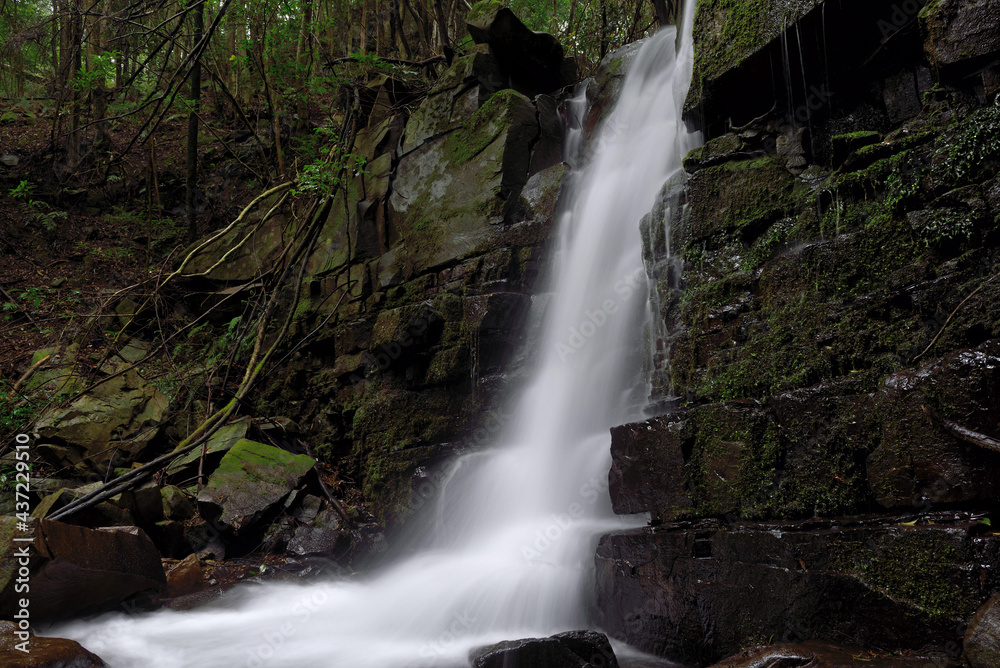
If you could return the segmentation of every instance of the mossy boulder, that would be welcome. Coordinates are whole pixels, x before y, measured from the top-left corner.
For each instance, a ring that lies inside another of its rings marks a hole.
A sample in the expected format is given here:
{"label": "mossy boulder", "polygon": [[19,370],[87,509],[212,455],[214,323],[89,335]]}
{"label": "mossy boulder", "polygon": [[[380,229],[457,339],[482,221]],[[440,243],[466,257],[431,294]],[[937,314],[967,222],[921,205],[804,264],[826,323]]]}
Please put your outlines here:
{"label": "mossy boulder", "polygon": [[128,466],[139,458],[159,433],[161,424],[169,408],[168,398],[144,380],[135,370],[131,370],[108,378],[67,406],[51,408],[42,413],[35,425],[38,452],[55,466],[103,472],[116,467]]}
{"label": "mossy boulder", "polygon": [[507,78],[486,46],[474,48],[472,52],[455,59],[451,66],[428,92],[427,96],[407,122],[402,151],[408,153],[428,140],[459,127],[487,101],[493,94],[506,86]]}
{"label": "mossy boulder", "polygon": [[[244,440],[251,423],[251,417],[243,416],[231,422],[222,426],[214,432],[207,442],[204,448],[206,465],[210,469],[215,467],[227,451],[243,438]],[[197,463],[202,457],[203,448],[197,448],[187,453],[179,456],[168,465],[166,470],[169,475],[173,476],[192,473],[196,468]]]}
{"label": "mossy boulder", "polygon": [[315,465],[315,460],[305,455],[296,455],[272,446],[241,438],[223,457],[219,466],[210,476],[207,484],[198,496],[198,502],[203,516],[211,517],[238,533],[253,526],[271,507],[283,500]]}

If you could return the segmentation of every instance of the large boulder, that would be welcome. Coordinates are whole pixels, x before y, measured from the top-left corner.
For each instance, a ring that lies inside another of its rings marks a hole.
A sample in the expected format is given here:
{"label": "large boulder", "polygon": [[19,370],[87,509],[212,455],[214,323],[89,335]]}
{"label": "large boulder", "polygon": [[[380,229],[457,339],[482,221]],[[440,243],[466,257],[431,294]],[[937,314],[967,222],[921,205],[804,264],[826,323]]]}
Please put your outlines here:
{"label": "large boulder", "polygon": [[592,631],[571,631],[544,638],[531,638],[500,642],[492,645],[475,649],[470,654],[470,660],[474,668],[533,668],[543,666],[547,668],[617,668],[618,662],[608,639],[604,634]]}
{"label": "large boulder", "polygon": [[506,79],[494,57],[490,55],[487,47],[481,46],[454,60],[451,67],[447,70],[428,92],[427,96],[407,122],[402,150],[405,154],[430,139],[460,127],[496,92],[506,87]]}
{"label": "large boulder", "polygon": [[197,448],[183,455],[179,456],[168,465],[166,471],[170,476],[176,476],[180,479],[189,478],[197,472],[198,464],[204,450],[204,465],[210,469],[215,467],[221,459],[236,443],[245,438],[252,419],[248,416],[243,416],[223,426],[214,432],[203,448]]}
{"label": "large boulder", "polygon": [[[159,593],[166,581],[158,552],[147,536],[138,527],[109,527],[94,530],[68,524],[40,519],[31,520],[28,534],[18,528],[19,521],[12,517],[3,517],[0,523],[0,617],[11,618],[19,608],[18,603],[23,594],[16,591],[19,579],[23,579],[25,568],[28,572],[30,608],[33,622],[61,619],[108,610],[141,592]],[[31,537],[31,542],[14,542],[14,536]]]}
{"label": "large boulder", "polygon": [[296,455],[272,446],[248,440],[242,439],[229,450],[198,496],[198,502],[204,516],[209,517],[237,533],[252,526],[273,506],[286,498],[315,464],[315,460],[305,455]]}
{"label": "large boulder", "polygon": [[597,604],[601,626],[610,635],[638,648],[685,664],[704,665],[731,655],[767,637],[786,642],[821,641],[865,647],[920,648],[930,643],[941,647],[957,641],[955,628],[981,604],[983,593],[1000,586],[1000,538],[983,532],[975,522],[910,526],[859,522],[815,520],[796,525],[788,522],[725,526],[716,523],[666,525],[604,535],[597,549]]}
{"label": "large boulder", "polygon": [[76,641],[62,638],[40,637],[21,630],[11,621],[0,621],[0,668],[103,668],[107,665],[96,655],[88,651]]}
{"label": "large boulder", "polygon": [[133,369],[126,370],[128,362],[122,361],[116,364],[107,365],[105,371],[114,374],[66,406],[51,408],[42,413],[35,425],[37,436],[36,445],[38,453],[55,466],[104,472],[111,468],[128,466],[140,457],[160,431],[160,426],[169,408],[169,399],[157,389],[149,384]]}
{"label": "large boulder", "polygon": [[389,202],[391,222],[401,241],[401,247],[383,258],[384,266],[379,267],[382,287],[497,246],[506,212],[505,202],[518,193],[528,179],[532,144],[539,135],[535,106],[528,98],[508,88],[495,94],[458,130],[422,145],[400,159]]}

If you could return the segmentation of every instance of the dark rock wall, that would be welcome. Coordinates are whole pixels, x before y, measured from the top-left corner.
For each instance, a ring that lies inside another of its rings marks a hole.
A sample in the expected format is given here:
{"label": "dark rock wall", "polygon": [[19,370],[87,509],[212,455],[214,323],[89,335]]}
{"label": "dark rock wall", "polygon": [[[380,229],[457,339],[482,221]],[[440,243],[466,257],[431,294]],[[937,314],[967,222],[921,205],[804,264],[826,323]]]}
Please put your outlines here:
{"label": "dark rock wall", "polygon": [[680,256],[668,262],[663,245],[646,247],[646,260],[667,336],[657,344],[655,391],[679,407],[667,415],[612,429],[611,498],[617,513],[651,512],[653,529],[605,536],[598,551],[598,608],[609,634],[672,659],[704,665],[758,642],[814,640],[885,649],[933,645],[956,656],[961,652],[962,623],[996,590],[996,539],[982,519],[995,512],[1000,482],[1000,405],[1000,200],[1000,109],[995,102],[1000,9],[995,2],[865,3],[732,3],[709,0],[699,3],[696,25],[696,78],[687,107],[709,140],[684,160],[689,177],[681,211],[665,221],[665,207],[656,207],[645,227],[671,226],[671,246]]}

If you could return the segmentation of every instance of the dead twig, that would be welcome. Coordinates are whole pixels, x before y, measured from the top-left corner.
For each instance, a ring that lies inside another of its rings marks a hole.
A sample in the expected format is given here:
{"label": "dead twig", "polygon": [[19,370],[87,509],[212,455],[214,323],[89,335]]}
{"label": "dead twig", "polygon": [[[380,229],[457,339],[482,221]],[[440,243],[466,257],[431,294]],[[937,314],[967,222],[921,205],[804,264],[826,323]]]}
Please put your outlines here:
{"label": "dead twig", "polygon": [[984,281],[971,293],[953,310],[932,340],[924,350],[910,360],[911,363],[915,362],[930,350],[936,343],[948,325],[960,309],[975,295],[985,286],[992,281],[997,278],[1000,274],[995,274]]}
{"label": "dead twig", "polygon": [[966,428],[952,421],[943,418],[927,405],[922,405],[922,409],[932,424],[938,424],[944,428],[957,438],[968,443],[996,452],[1000,452],[1000,441],[994,438]]}

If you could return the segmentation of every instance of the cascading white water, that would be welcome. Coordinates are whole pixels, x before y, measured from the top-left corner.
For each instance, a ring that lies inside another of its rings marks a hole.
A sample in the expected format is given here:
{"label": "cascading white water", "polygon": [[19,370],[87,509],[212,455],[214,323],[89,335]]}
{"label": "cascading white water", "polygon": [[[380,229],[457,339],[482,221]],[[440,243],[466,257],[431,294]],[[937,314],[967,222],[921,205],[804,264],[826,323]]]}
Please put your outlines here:
{"label": "cascading white water", "polygon": [[[458,460],[442,489],[436,536],[429,547],[365,580],[243,586],[199,610],[126,616],[118,613],[55,627],[50,634],[76,639],[116,668],[136,666],[169,668],[250,666],[386,668],[402,666],[466,666],[470,648],[504,639],[541,636],[588,625],[588,592],[592,587],[594,545],[599,534],[643,521],[613,516],[607,495],[610,427],[635,418],[649,388],[641,382],[647,290],[638,224],[666,182],[680,170],[682,157],[696,143],[679,118],[691,78],[691,30],[694,1],[686,0],[681,49],[676,51],[676,29],[667,27],[645,42],[632,63],[617,103],[588,148],[587,165],[575,175],[570,208],[561,214],[560,244],[533,382],[518,400],[497,447]],[[581,141],[578,129],[570,138],[570,143]]]}

